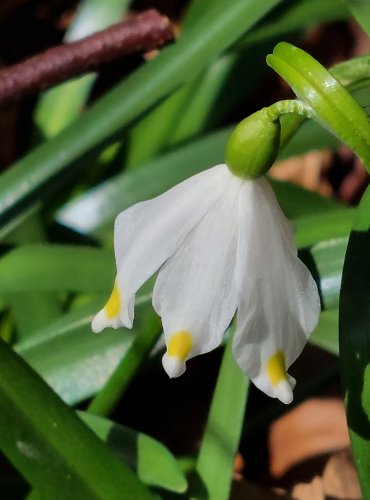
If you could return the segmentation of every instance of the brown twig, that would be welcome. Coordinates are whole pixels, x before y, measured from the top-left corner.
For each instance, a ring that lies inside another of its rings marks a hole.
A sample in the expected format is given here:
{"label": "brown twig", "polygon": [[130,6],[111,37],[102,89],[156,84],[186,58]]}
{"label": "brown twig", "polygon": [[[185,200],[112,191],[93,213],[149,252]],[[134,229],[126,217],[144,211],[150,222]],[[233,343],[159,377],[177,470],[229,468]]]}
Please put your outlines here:
{"label": "brown twig", "polygon": [[149,10],[133,16],[102,31],[78,41],[60,45],[47,50],[22,62],[0,71],[0,108],[13,103],[29,95],[46,89],[56,84],[87,72],[94,71],[104,64],[130,54],[155,49],[173,38],[173,34],[169,21],[154,10]]}

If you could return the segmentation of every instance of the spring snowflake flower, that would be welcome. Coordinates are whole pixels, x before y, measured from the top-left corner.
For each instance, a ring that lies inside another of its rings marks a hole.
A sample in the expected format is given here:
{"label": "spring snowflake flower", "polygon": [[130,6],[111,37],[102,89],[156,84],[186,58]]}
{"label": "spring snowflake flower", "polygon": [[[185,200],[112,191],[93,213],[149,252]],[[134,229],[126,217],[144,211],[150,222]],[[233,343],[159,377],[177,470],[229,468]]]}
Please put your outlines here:
{"label": "spring snowflake flower", "polygon": [[192,177],[152,200],[139,203],[121,213],[116,219],[114,243],[117,268],[117,276],[114,289],[106,305],[93,319],[92,328],[95,333],[106,327],[133,327],[135,292],[159,269],[153,293],[153,306],[162,319],[167,350],[162,359],[163,366],[169,377],[177,377],[184,373],[186,361],[193,357],[213,350],[220,344],[226,329],[237,311],[237,326],[233,341],[234,356],[240,367],[261,391],[286,403],[291,402],[295,381],[286,371],[301,352],[309,335],[317,324],[320,308],[320,302],[316,285],[309,271],[297,256],[292,226],[282,213],[268,180],[264,177],[246,180],[232,173],[226,164],[222,164]]}

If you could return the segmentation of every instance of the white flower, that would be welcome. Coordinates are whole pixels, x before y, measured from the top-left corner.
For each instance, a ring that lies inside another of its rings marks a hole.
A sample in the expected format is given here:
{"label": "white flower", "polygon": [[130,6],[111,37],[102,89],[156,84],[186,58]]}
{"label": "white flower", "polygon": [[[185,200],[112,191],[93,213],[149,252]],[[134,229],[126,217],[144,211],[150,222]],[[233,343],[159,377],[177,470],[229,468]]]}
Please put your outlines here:
{"label": "white flower", "polygon": [[317,287],[309,271],[298,258],[293,236],[292,226],[283,214],[268,181],[263,177],[253,180],[243,180],[232,174],[226,165],[220,165],[194,176],[154,199],[137,204],[121,213],[115,223],[115,251],[117,266],[116,284],[108,303],[95,317],[92,324],[93,331],[99,332],[106,327],[133,327],[135,292],[160,268],[153,292],[153,306],[162,319],[167,349],[162,360],[164,368],[170,377],[176,377],[184,373],[186,360],[210,351],[221,343],[224,334],[237,309],[237,328],[233,342],[234,355],[239,366],[261,390],[285,403],[291,402],[295,380],[285,372],[299,355],[318,320],[320,303]]}

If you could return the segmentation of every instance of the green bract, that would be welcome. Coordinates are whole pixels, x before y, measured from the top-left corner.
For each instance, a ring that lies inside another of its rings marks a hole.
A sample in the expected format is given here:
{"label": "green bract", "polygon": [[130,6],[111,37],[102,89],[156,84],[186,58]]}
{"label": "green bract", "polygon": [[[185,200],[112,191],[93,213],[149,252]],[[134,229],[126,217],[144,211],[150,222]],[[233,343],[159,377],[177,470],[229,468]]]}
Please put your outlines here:
{"label": "green bract", "polygon": [[233,132],[226,147],[226,163],[231,172],[237,176],[246,179],[254,179],[259,177],[266,173],[275,161],[279,148],[281,127],[279,120],[273,121],[268,117],[267,111],[263,109],[251,115],[241,122],[238,125]]}
{"label": "green bract", "polygon": [[315,119],[332,133],[350,147],[368,169],[370,164],[370,126],[367,115],[363,109],[332,74],[311,56],[301,49],[282,41],[274,49],[273,54],[267,55],[267,64],[271,67],[289,84],[301,101],[311,108]]}

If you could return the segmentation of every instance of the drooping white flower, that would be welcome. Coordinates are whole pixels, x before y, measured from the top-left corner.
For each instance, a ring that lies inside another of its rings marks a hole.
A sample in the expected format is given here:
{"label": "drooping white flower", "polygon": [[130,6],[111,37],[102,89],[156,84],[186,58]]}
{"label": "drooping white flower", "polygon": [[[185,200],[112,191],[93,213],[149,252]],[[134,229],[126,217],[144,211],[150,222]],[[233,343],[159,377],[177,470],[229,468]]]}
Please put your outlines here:
{"label": "drooping white flower", "polygon": [[115,223],[115,252],[117,268],[116,284],[107,305],[94,317],[92,331],[99,332],[106,327],[133,327],[135,293],[149,277],[159,270],[153,293],[153,306],[162,319],[167,349],[162,359],[164,368],[170,377],[176,377],[184,373],[186,361],[195,356],[211,351],[221,343],[225,331],[237,310],[237,327],[233,342],[234,355],[239,366],[263,392],[288,404],[291,400],[295,381],[286,371],[301,352],[309,335],[317,324],[320,308],[320,301],[316,285],[309,271],[298,258],[291,225],[282,212],[267,179],[263,177],[252,180],[244,180],[231,173],[226,165],[222,164],[194,176],[154,199],[137,204],[121,213]]}

